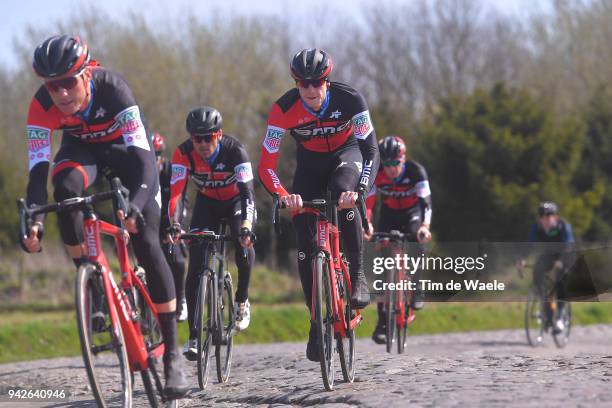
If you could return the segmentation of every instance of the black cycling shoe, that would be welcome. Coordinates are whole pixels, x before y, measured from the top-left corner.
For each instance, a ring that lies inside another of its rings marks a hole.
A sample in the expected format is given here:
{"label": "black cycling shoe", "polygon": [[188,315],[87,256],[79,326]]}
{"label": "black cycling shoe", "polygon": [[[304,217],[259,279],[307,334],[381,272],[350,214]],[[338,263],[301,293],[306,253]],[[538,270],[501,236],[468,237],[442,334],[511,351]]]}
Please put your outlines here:
{"label": "black cycling shoe", "polygon": [[379,320],[372,335],[372,339],[376,344],[380,344],[381,345],[386,343],[386,325],[384,321]]}
{"label": "black cycling shoe", "polygon": [[319,356],[319,351],[317,333],[317,327],[316,323],[312,322],[311,323],[309,335],[309,339],[307,344],[306,353],[307,358],[309,361],[318,362],[320,361]]}
{"label": "black cycling shoe", "polygon": [[352,277],[351,280],[352,292],[350,302],[351,300],[351,307],[354,309],[362,309],[366,307],[370,302],[370,296],[367,281],[363,272],[364,271],[359,271],[354,279]]}
{"label": "black cycling shoe", "polygon": [[190,389],[184,375],[183,359],[177,349],[164,355],[164,370],[166,382],[164,389],[165,399],[172,400],[181,398],[187,395]]}
{"label": "black cycling shoe", "polygon": [[422,291],[416,291],[413,295],[412,299],[411,300],[411,307],[415,310],[419,310],[423,309],[425,303],[424,300],[424,295]]}

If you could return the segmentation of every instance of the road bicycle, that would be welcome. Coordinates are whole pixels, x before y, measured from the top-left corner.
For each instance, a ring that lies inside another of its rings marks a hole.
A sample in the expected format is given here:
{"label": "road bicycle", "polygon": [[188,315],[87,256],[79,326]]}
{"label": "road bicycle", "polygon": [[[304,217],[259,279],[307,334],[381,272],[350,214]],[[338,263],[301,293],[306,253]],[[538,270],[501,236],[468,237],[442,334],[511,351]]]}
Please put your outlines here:
{"label": "road bicycle", "polygon": [[[393,344],[397,339],[397,350],[399,354],[403,353],[405,349],[407,337],[408,325],[416,319],[415,312],[411,305],[412,291],[408,290],[391,290],[387,289],[384,295],[384,308],[386,316],[386,349],[389,354],[393,349]],[[410,234],[405,234],[395,230],[389,232],[376,232],[372,235],[372,239],[382,244],[390,244],[393,257],[397,254],[403,255],[405,252],[404,247],[404,243],[410,240]],[[387,269],[387,283],[401,283],[407,280],[406,271],[402,268],[396,268]]]}
{"label": "road bicycle", "polygon": [[[166,406],[175,407],[178,401],[166,399],[159,370],[163,368],[160,360],[165,352],[157,312],[148,292],[142,269],[130,267],[128,249],[129,235],[122,224],[118,226],[99,219],[94,212],[93,205],[106,200],[113,200],[113,213],[120,209],[127,213],[129,208],[128,197],[129,191],[122,186],[118,177],[111,180],[111,190],[84,197],[76,197],[41,206],[33,205],[28,208],[24,199],[19,199],[17,203],[20,219],[20,239],[26,239],[33,216],[54,212],[83,211],[83,226],[84,242],[87,252],[87,260],[78,268],[75,286],[75,298],[78,329],[82,354],[90,385],[98,406],[132,407],[132,389],[135,372],[140,371],[148,399],[152,407]],[[101,234],[113,236],[120,272],[120,281],[117,285],[102,245]],[[138,224],[143,225],[142,216]]]}
{"label": "road bicycle", "polygon": [[[525,309],[525,326],[526,336],[529,344],[534,347],[541,345],[543,342],[543,335],[550,330],[552,334],[555,345],[559,348],[565,347],[569,341],[571,326],[571,306],[570,302],[558,299],[555,288],[557,280],[561,278],[562,273],[557,267],[545,272],[542,285],[532,287],[529,293]],[[559,331],[555,329],[555,323],[559,318],[563,323],[563,330]],[[560,304],[564,307],[559,308]]]}
{"label": "road bicycle", "polygon": [[226,220],[221,220],[218,235],[213,231],[202,231],[179,235],[180,239],[188,240],[191,246],[198,245],[204,245],[203,252],[203,261],[199,271],[198,286],[194,323],[198,334],[197,341],[197,361],[198,381],[200,389],[204,389],[207,385],[210,365],[209,360],[211,344],[215,346],[215,351],[217,378],[220,383],[227,382],[230,374],[235,328],[234,314],[236,309],[231,276],[227,270],[226,263],[226,247],[225,243],[234,240],[231,236],[225,234],[227,226]]}
{"label": "road bicycle", "polygon": [[[334,385],[334,355],[338,351],[341,369],[345,382],[353,383],[355,376],[355,329],[362,319],[361,312],[350,307],[351,285],[347,259],[341,252],[341,236],[338,226],[337,200],[332,200],[329,192],[326,199],[315,199],[311,201],[303,201],[303,207],[309,209],[317,214],[316,229],[316,239],[317,247],[312,259],[312,273],[313,279],[311,321],[316,324],[319,350],[319,358],[324,388],[330,392]],[[273,222],[276,232],[280,233],[279,209],[286,207],[275,193],[273,204]],[[358,202],[361,212],[363,225],[368,225],[365,219],[365,207],[361,193]]]}

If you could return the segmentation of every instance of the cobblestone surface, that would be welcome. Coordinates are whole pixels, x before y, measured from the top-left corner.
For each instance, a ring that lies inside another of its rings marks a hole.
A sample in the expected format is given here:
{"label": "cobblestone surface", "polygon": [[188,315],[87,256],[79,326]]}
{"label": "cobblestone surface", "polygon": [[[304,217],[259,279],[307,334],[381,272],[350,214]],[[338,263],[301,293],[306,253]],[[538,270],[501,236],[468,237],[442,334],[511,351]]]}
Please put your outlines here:
{"label": "cobblestone surface", "polygon": [[[182,400],[180,407],[294,407],[323,406],[327,408],[370,407],[523,407],[612,407],[612,325],[595,325],[574,328],[569,345],[563,350],[556,349],[550,337],[545,338],[544,347],[531,348],[526,343],[523,331],[515,330],[419,336],[409,337],[405,355],[387,354],[384,349],[368,340],[359,340],[357,346],[357,373],[355,383],[343,383],[338,363],[335,390],[329,393],[324,390],[318,365],[305,360],[305,343],[291,343],[236,346],[229,384],[217,384],[213,362],[209,384],[203,392],[198,389],[194,363],[186,362],[194,389],[190,397]],[[67,407],[72,406],[95,406],[90,393],[86,373],[80,358],[59,358],[12,364],[0,365],[0,387],[51,388],[67,388],[76,394],[73,401],[49,404],[19,403],[18,407],[35,406]],[[142,383],[137,375],[134,406],[148,406]],[[0,402],[0,407],[16,406],[7,402]]]}

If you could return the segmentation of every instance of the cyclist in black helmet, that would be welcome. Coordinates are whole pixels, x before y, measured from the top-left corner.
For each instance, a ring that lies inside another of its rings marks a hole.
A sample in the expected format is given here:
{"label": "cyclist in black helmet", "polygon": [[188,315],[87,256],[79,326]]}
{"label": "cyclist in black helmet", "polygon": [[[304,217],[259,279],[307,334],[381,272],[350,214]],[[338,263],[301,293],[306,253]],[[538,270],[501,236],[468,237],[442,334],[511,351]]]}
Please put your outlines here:
{"label": "cyclist in black helmet", "polygon": [[[182,357],[178,351],[175,314],[176,300],[172,274],[161,250],[159,238],[159,228],[161,208],[159,182],[152,145],[142,120],[141,113],[132,92],[123,77],[91,60],[88,46],[78,37],[62,35],[50,37],[37,47],[34,53],[33,69],[43,82],[31,102],[27,122],[29,165],[29,180],[27,188],[27,203],[41,205],[47,202],[47,178],[51,167],[55,201],[83,195],[84,191],[93,184],[103,168],[110,169],[130,191],[130,209],[128,214],[119,213],[132,237],[131,241],[139,264],[145,268],[149,291],[158,311],[165,345],[164,364],[166,381],[165,392],[169,399],[179,398],[189,391],[183,372]],[[58,213],[60,235],[77,268],[86,259],[82,246],[82,212],[77,211],[70,213]],[[40,251],[44,217],[40,215],[30,227],[28,238],[22,242],[24,249],[30,252]],[[62,130],[61,145],[51,165],[51,135],[56,130]],[[138,228],[137,219],[144,219],[144,227]]]}

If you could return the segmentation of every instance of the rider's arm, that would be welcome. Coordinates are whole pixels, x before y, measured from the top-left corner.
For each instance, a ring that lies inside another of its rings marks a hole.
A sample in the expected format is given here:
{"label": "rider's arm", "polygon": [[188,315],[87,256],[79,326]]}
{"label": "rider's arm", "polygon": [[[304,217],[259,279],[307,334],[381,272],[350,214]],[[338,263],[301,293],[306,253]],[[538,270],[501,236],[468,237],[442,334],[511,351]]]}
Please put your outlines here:
{"label": "rider's arm", "polygon": [[259,177],[266,190],[271,194],[277,193],[281,196],[285,196],[289,194],[282,185],[276,173],[278,157],[281,141],[285,134],[286,130],[282,124],[282,111],[276,102],[272,107],[269,114],[268,119],[266,135],[262,145],[260,162],[259,160],[258,173]]}
{"label": "rider's arm", "polygon": [[179,202],[182,201],[182,197],[188,180],[188,170],[190,166],[189,160],[180,149],[180,147],[177,147],[173,154],[172,163],[172,171],[170,181],[170,197],[168,205],[168,213],[171,223],[180,223],[182,219],[182,214],[183,210]]}
{"label": "rider's arm", "polygon": [[419,180],[415,186],[422,218],[424,224],[428,229],[431,223],[432,213],[432,207],[431,192],[427,174],[423,166],[418,167]]}
{"label": "rider's arm", "polygon": [[252,166],[249,160],[248,155],[243,146],[240,146],[236,151],[236,163],[238,163],[234,168],[234,173],[236,177],[237,185],[240,193],[241,205],[241,219],[244,226],[247,221],[250,229],[252,229],[252,226],[255,220],[255,205],[253,189],[253,177]]}
{"label": "rider's arm", "polygon": [[[29,109],[26,129],[28,140],[29,176],[26,199],[28,206],[32,204],[42,205],[47,203],[48,196],[47,189],[47,181],[50,164],[51,150],[51,138],[53,130],[59,126],[54,117],[44,109],[41,103],[52,103],[48,94],[41,88],[31,102]],[[36,216],[35,221],[41,221],[45,218],[43,214]]]}
{"label": "rider's arm", "polygon": [[375,132],[367,105],[364,98],[361,94],[357,94],[357,112],[352,118],[354,130],[354,134],[358,141],[363,159],[363,165],[359,184],[368,192],[374,183],[380,164],[380,159],[377,141]]}
{"label": "rider's arm", "polygon": [[373,221],[372,220],[372,212],[375,207],[377,199],[377,185],[379,184],[380,178],[378,174],[375,179],[374,185],[367,194],[366,199],[366,216],[369,222]]}
{"label": "rider's arm", "polygon": [[565,268],[571,268],[574,264],[576,260],[576,256],[575,243],[572,226],[568,223],[564,221],[564,227],[562,233],[563,242],[565,243],[563,251],[561,255],[561,259],[563,263]]}
{"label": "rider's arm", "polygon": [[[115,115],[115,119],[119,125],[123,138],[124,144],[127,146],[128,160],[133,169],[125,180],[121,180],[130,191],[130,205],[141,211],[151,196],[158,192],[152,190],[155,186],[158,177],[155,159],[148,141],[146,130],[141,118],[139,107],[133,102],[133,104],[125,108]],[[133,97],[126,87],[118,98],[123,100],[124,104],[130,104],[125,101],[133,101]]]}

